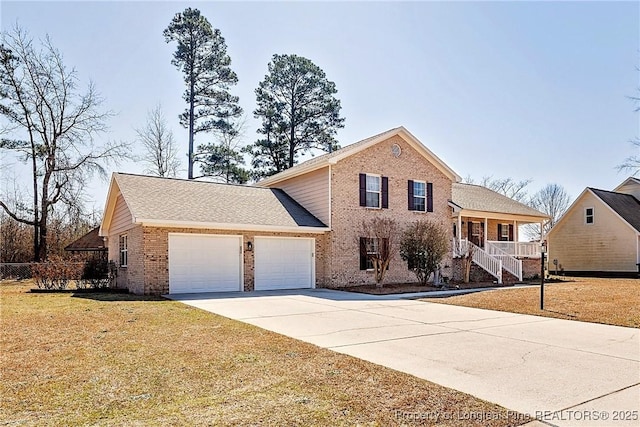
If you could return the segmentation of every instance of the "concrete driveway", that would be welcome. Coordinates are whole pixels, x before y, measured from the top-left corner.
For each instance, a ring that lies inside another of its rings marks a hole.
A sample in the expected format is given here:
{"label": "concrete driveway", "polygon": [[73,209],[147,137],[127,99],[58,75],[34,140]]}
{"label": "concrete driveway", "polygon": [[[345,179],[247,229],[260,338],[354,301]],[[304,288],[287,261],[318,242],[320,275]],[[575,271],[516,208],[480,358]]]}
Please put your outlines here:
{"label": "concrete driveway", "polygon": [[258,292],[249,293],[172,295],[168,297],[189,305],[407,373],[499,404],[509,409],[532,415],[550,425],[565,426],[640,426],[640,335],[638,329],[610,326],[454,306],[403,299],[396,296],[373,296],[319,289],[315,290]]}

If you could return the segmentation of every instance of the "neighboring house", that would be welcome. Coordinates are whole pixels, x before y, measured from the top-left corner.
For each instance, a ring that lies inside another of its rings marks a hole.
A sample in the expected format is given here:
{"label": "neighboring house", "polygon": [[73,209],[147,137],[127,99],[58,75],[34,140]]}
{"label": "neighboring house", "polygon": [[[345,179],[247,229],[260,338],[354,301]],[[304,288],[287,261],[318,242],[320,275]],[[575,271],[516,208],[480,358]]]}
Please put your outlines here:
{"label": "neighboring house", "polygon": [[521,225],[539,223],[542,230],[545,222],[549,220],[549,216],[510,198],[482,186],[454,182],[452,189],[452,199],[450,204],[452,208],[454,221],[453,228],[456,255],[461,256],[468,250],[468,241],[475,246],[475,261],[501,282],[504,269],[518,280],[540,274],[540,242],[519,242],[519,229]]}
{"label": "neighboring house", "polygon": [[104,238],[99,235],[99,231],[100,227],[96,227],[87,233],[65,247],[64,250],[70,252],[75,255],[80,254],[88,256],[97,256],[101,258],[106,256],[107,252],[107,247],[105,243]]}
{"label": "neighboring house", "polygon": [[567,274],[636,276],[639,270],[640,256],[640,180],[632,177],[626,180],[612,192],[587,187],[548,234],[550,268],[553,272],[557,260],[557,269]]}
{"label": "neighboring house", "polygon": [[[109,258],[118,264],[118,284],[137,293],[166,293],[253,290],[348,286],[374,283],[371,265],[360,250],[361,239],[365,239],[371,251],[376,251],[376,242],[362,231],[362,222],[377,217],[394,218],[402,227],[419,219],[428,219],[443,224],[453,241],[452,208],[453,190],[460,177],[402,126],[304,162],[251,186],[233,185],[115,173],[112,179],[100,233],[108,238]],[[416,282],[416,276],[398,256],[391,263],[385,278],[385,283]],[[508,224],[526,223],[528,217],[512,211],[497,218],[485,215],[480,218],[509,220]],[[453,251],[444,262],[444,266],[452,266]]]}
{"label": "neighboring house", "polygon": [[104,238],[99,235],[100,227],[96,227],[74,241],[68,245],[63,249],[66,251],[74,252],[99,251],[106,251],[107,247],[105,244]]}

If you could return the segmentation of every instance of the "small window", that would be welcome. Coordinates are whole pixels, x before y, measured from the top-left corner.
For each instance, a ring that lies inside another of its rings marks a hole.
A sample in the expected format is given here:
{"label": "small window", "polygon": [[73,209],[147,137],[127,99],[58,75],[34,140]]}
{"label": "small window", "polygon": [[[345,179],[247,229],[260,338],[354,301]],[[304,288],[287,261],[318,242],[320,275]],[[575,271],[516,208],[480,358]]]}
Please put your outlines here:
{"label": "small window", "polygon": [[510,225],[508,224],[502,224],[501,229],[500,237],[502,241],[509,241],[510,239]]}
{"label": "small window", "polygon": [[119,240],[120,262],[120,267],[127,267],[128,261],[128,237],[125,233],[124,235],[120,235]]}
{"label": "small window", "polygon": [[376,175],[372,175],[366,174],[366,207],[380,208],[381,190],[381,177]]}
{"label": "small window", "polygon": [[423,212],[426,211],[426,182],[422,181],[413,181],[413,202],[414,210]]}
{"label": "small window", "polygon": [[383,252],[387,246],[387,239],[370,238],[362,237],[360,239],[360,270],[373,270],[373,263],[371,259],[372,256],[379,256],[381,248],[380,247],[381,243]]}
{"label": "small window", "polygon": [[585,211],[585,223],[588,224],[593,224],[594,222],[594,208],[586,208]]}

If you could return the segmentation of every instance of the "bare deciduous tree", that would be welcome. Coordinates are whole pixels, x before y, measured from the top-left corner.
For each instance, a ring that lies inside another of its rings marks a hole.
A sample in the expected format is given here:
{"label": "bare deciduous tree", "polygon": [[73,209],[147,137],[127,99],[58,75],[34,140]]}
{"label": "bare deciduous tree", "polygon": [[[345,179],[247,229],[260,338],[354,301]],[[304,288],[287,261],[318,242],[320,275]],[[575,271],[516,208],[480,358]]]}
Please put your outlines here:
{"label": "bare deciduous tree", "polygon": [[[504,195],[517,201],[523,202],[527,197],[527,192],[526,188],[533,180],[528,179],[517,181],[511,178],[494,178],[491,176],[484,176],[480,182],[479,185],[483,186]],[[475,180],[471,176],[467,176],[464,181],[470,184],[475,184]]]}
{"label": "bare deciduous tree", "polygon": [[397,222],[390,218],[374,218],[370,220],[362,220],[359,242],[360,254],[371,262],[375,277],[376,287],[382,287],[385,274],[392,258],[399,252],[399,242],[401,231]]}
{"label": "bare deciduous tree", "polygon": [[476,246],[472,244],[467,244],[466,250],[464,254],[462,255],[464,272],[464,283],[470,283],[470,278],[471,268],[475,251]]}
{"label": "bare deciduous tree", "polygon": [[147,165],[145,172],[146,173],[163,177],[176,177],[180,167],[180,162],[178,158],[178,150],[172,132],[168,127],[160,103],[155,108],[149,111],[147,117],[147,122],[143,128],[135,129],[144,150],[141,160]]}
{"label": "bare deciduous tree", "polygon": [[48,36],[38,48],[26,32],[17,26],[12,32],[3,32],[0,48],[0,115],[7,124],[0,141],[0,148],[13,151],[23,162],[29,164],[32,181],[32,203],[30,209],[16,209],[0,199],[0,206],[14,220],[33,227],[33,256],[36,261],[46,258],[47,250],[49,217],[57,203],[72,205],[83,202],[78,196],[83,193],[87,181],[95,174],[106,176],[104,163],[127,156],[128,145],[124,143],[97,144],[95,138],[106,130],[106,121],[112,114],[101,109],[102,101],[93,84],[89,84],[85,92],[80,94],[76,70],[65,67],[62,55],[52,44]]}
{"label": "bare deciduous tree", "polygon": [[[548,184],[532,196],[528,204],[535,209],[550,216],[550,220],[544,224],[544,234],[546,235],[557,222],[570,206],[571,201],[571,197],[561,185],[557,184]],[[541,236],[540,229],[540,224],[526,224],[525,231],[531,240],[540,240]]]}
{"label": "bare deciduous tree", "polygon": [[637,152],[637,154],[633,154],[626,158],[617,168],[620,171],[628,171],[634,176],[640,175],[640,139],[637,138],[631,141],[631,143],[635,148],[634,148]]}
{"label": "bare deciduous tree", "polygon": [[[634,176],[640,174],[640,137],[637,137],[630,141],[636,151],[637,149],[636,154],[633,154],[628,157],[616,168],[620,171],[628,171]],[[634,112],[640,112],[640,97],[636,96],[637,97],[629,97],[634,102],[635,106]],[[637,90],[640,92],[640,89]]]}

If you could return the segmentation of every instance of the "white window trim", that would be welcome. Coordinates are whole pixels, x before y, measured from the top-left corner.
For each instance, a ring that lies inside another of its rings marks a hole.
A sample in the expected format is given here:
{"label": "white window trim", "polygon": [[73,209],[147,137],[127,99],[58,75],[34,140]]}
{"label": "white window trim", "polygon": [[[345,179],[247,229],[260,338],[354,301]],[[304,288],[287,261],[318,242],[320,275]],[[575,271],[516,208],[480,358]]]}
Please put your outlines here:
{"label": "white window trim", "polygon": [[[120,267],[122,267],[126,268],[128,265],[128,236],[127,234],[123,234],[119,236],[119,255]],[[125,262],[123,263],[122,264],[123,259],[123,257]]]}
{"label": "white window trim", "polygon": [[[509,231],[510,227],[511,224],[508,224],[502,223],[501,231],[501,235],[500,238],[507,239],[508,242],[510,235]],[[505,236],[505,232],[506,230],[506,234]]]}
{"label": "white window trim", "polygon": [[[382,209],[382,175],[378,174],[365,173],[365,207],[369,209]],[[372,191],[367,189],[367,177],[376,177],[378,180],[378,184],[379,191]],[[378,206],[366,206],[367,199],[366,195],[369,193],[376,193],[378,196]]]}
{"label": "white window trim", "polygon": [[[367,266],[370,262],[372,264],[372,268],[368,268],[364,271],[374,271],[373,264],[373,262],[369,257],[370,254],[374,254],[377,255],[379,250],[379,243],[377,238],[365,238],[367,239],[366,244],[366,248],[367,260],[366,258]],[[371,249],[375,249],[373,250],[369,250],[371,244]]]}
{"label": "white window trim", "polygon": [[[595,208],[593,207],[585,207],[584,210],[584,221],[585,225],[593,225],[595,222]],[[587,212],[590,208],[591,210],[591,214],[590,216]],[[588,222],[587,218],[591,217],[591,222]]]}
{"label": "white window trim", "polygon": [[[426,213],[427,211],[427,183],[426,181],[418,180],[413,180],[413,186],[414,184],[413,193],[413,197],[414,199],[413,204],[414,208],[413,211],[416,212]],[[418,183],[422,183],[424,186],[424,196],[416,196],[415,191],[415,184]],[[424,210],[420,210],[416,209],[416,205],[415,200],[416,198],[420,198],[424,199]]]}

